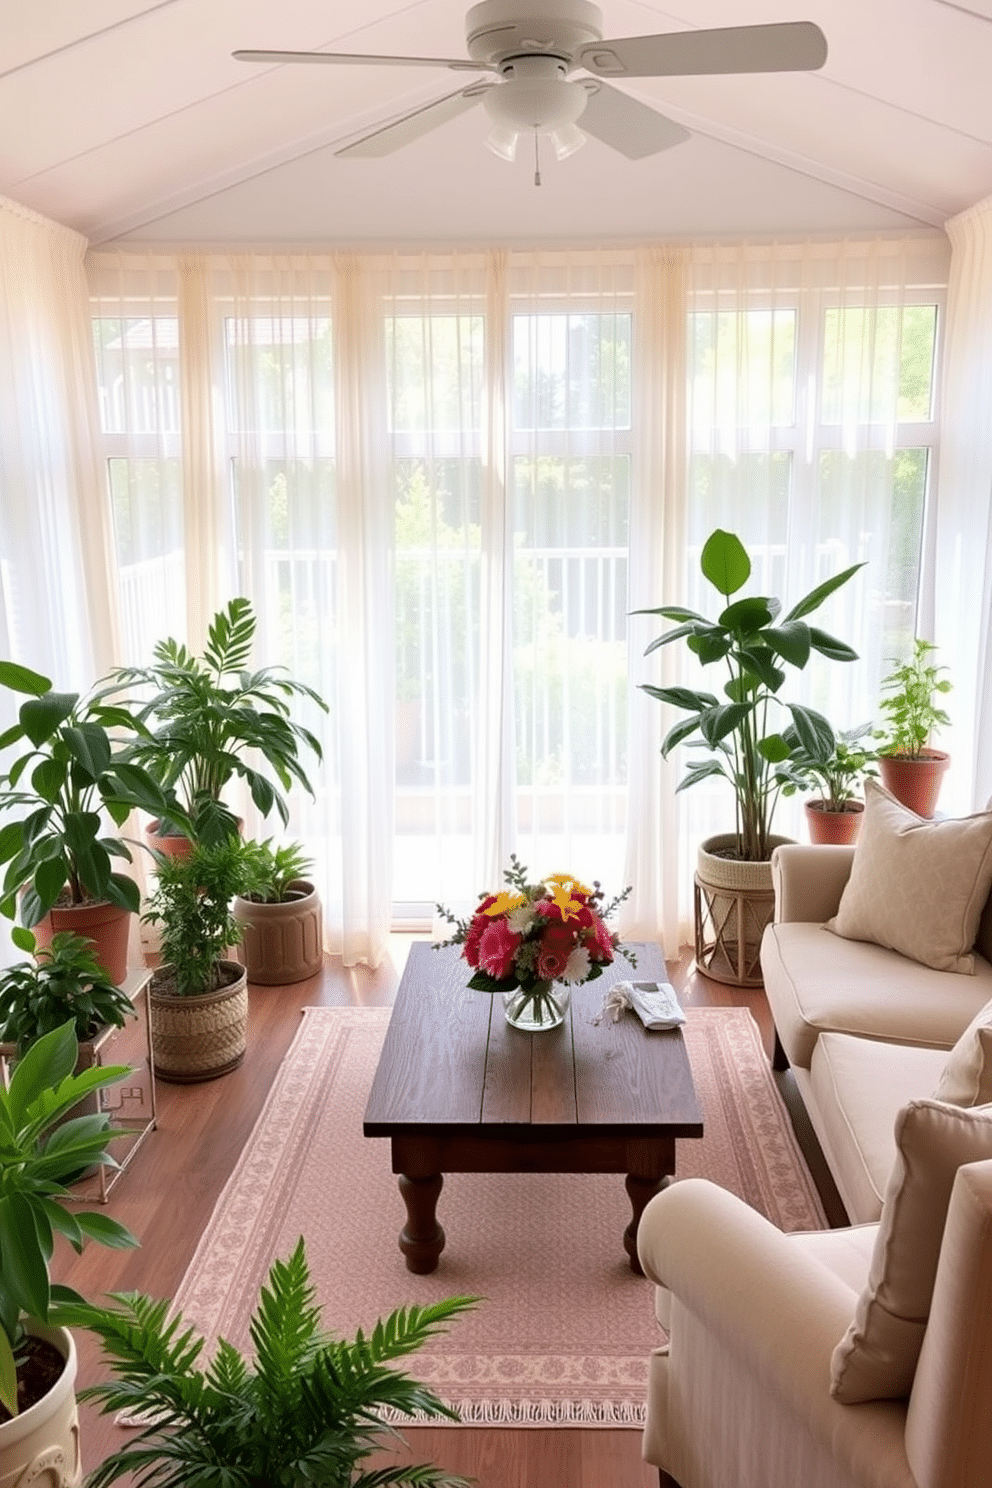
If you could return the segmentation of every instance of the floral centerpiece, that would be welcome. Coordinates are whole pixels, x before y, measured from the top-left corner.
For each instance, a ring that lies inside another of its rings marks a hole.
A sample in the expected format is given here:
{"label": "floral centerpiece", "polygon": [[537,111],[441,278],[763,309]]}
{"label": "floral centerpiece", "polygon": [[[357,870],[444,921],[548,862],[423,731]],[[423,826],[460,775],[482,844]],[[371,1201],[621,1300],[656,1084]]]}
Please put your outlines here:
{"label": "floral centerpiece", "polygon": [[564,1020],[568,992],[556,984],[580,984],[598,977],[619,952],[634,966],[637,960],[604,923],[631,892],[630,887],[605,906],[598,881],[590,889],[571,874],[554,873],[536,883],[528,882],[527,871],[512,854],[511,867],[503,873],[507,888],[496,893],[484,893],[470,918],[460,919],[439,903],[437,913],[455,927],[454,933],[439,945],[461,945],[463,958],[474,971],[467,985],[476,990],[504,994],[507,1021],[515,1026],[530,1029],[555,1027]]}

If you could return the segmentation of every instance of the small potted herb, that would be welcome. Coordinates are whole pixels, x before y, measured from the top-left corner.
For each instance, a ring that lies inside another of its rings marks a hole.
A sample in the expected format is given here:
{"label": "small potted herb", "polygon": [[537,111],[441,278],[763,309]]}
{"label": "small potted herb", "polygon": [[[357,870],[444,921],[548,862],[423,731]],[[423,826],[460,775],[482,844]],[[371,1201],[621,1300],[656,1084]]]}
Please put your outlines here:
{"label": "small potted herb", "polygon": [[883,695],[879,706],[887,718],[887,727],[882,730],[879,760],[883,784],[900,801],[919,815],[928,818],[934,815],[944,773],[949,766],[949,754],[931,746],[932,735],[939,729],[949,725],[950,719],[939,699],[951,691],[952,683],[940,674],[948,669],[933,662],[935,645],[917,636],[910,660],[894,663],[892,671],[882,680]]}
{"label": "small potted herb", "polygon": [[248,893],[255,883],[251,846],[235,835],[211,844],[194,843],[188,856],[158,855],[156,886],[142,921],[161,928],[161,963],[153,972],[149,994],[156,1076],[182,1083],[206,1080],[234,1069],[243,1061],[247,1040],[248,993],[245,967],[226,954],[240,939],[240,928],[231,911],[235,895]]}
{"label": "small potted herb", "polygon": [[253,890],[234,899],[233,914],[241,929],[241,950],[249,982],[264,985],[283,985],[305,980],[321,971],[324,959],[321,899],[309,875],[313,865],[300,843],[294,842],[275,846],[268,840],[248,844],[254,879]]}
{"label": "small potted herb", "polygon": [[121,1027],[134,1012],[130,997],[106,977],[96,960],[91,941],[67,932],[56,932],[48,946],[36,947],[34,935],[18,927],[11,935],[16,945],[33,957],[0,971],[0,1054],[23,1056],[38,1038],[71,1020],[80,1046],[82,1068],[94,1061],[87,1057],[86,1048],[107,1027]]}
{"label": "small potted herb", "polygon": [[831,737],[832,741],[818,740],[815,749],[808,748],[788,729],[784,735],[791,748],[791,758],[783,774],[783,795],[790,795],[797,791],[816,790],[818,798],[805,802],[805,813],[811,841],[816,843],[848,844],[855,840],[865,804],[856,794],[865,778],[876,775],[877,751],[863,742],[871,735],[871,723],[867,723]]}

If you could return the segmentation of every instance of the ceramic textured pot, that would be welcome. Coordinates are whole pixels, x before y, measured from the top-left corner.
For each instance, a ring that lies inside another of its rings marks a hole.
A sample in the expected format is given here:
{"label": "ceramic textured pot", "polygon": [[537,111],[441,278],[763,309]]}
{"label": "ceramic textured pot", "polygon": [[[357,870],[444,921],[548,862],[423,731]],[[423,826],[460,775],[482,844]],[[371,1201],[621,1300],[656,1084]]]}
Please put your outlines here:
{"label": "ceramic textured pot", "polygon": [[935,813],[943,776],[951,760],[946,752],[935,750],[926,750],[918,757],[880,754],[879,763],[882,783],[900,802],[923,818],[932,818]]}
{"label": "ceramic textured pot", "polygon": [[804,807],[807,827],[811,843],[829,845],[850,845],[856,840],[864,810],[863,801],[847,800],[842,810],[828,810],[822,801],[806,801]]}
{"label": "ceramic textured pot", "polygon": [[233,913],[242,930],[241,952],[249,983],[265,985],[285,985],[312,977],[322,970],[324,960],[321,900],[313,884],[301,879],[290,885],[290,897],[280,902],[266,903],[239,896],[234,900]]}
{"label": "ceramic textured pot", "polygon": [[568,986],[550,981],[540,981],[527,988],[518,988],[503,994],[505,1018],[508,1024],[523,1031],[534,1032],[550,1030],[561,1025],[567,1014],[570,998],[570,990]]}
{"label": "ceramic textured pot", "polygon": [[[736,834],[717,834],[704,841],[698,851],[695,885],[695,952],[697,969],[713,980],[739,986],[761,986],[760,947],[764,930],[775,912],[770,860],[749,861],[730,856],[737,842]],[[770,851],[791,839],[775,836],[770,839]]]}
{"label": "ceramic textured pot", "polygon": [[188,857],[192,851],[194,844],[191,838],[181,833],[159,833],[160,819],[154,819],[149,822],[144,831],[144,842],[150,850],[167,857]]}
{"label": "ceramic textured pot", "polygon": [[109,980],[119,987],[127,978],[128,972],[131,911],[108,901],[98,901],[76,905],[54,906],[32,930],[38,946],[48,946],[55,933],[69,932],[86,938],[92,942],[96,961],[103,969]]}
{"label": "ceramic textured pot", "polygon": [[66,1329],[46,1327],[30,1322],[27,1331],[55,1345],[65,1358],[65,1368],[54,1386],[43,1398],[11,1420],[0,1424],[0,1488],[12,1488],[16,1485],[43,1484],[47,1488],[73,1488],[80,1483],[82,1476],[78,1418],[74,1388],[77,1366],[76,1348],[71,1335]]}
{"label": "ceramic textured pot", "polygon": [[240,963],[225,960],[220,963],[222,974],[230,978],[219,990],[192,997],[172,995],[157,988],[154,975],[150,989],[150,1012],[156,1077],[174,1083],[197,1083],[228,1073],[241,1065],[247,1046],[248,998],[246,970]]}

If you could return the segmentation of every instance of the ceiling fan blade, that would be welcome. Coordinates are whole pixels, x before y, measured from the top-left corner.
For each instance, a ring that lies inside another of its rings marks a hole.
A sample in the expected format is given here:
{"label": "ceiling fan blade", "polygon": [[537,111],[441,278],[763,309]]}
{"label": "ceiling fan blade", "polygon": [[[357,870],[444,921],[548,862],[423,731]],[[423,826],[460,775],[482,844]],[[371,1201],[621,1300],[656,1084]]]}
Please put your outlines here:
{"label": "ceiling fan blade", "polygon": [[602,41],[583,47],[574,61],[596,76],[669,76],[817,70],[826,61],[827,43],[822,31],[812,22],[792,22],[678,32]]}
{"label": "ceiling fan blade", "polygon": [[335,156],[343,158],[374,158],[386,156],[404,147],[469,109],[477,103],[489,85],[475,85],[430,102],[396,119],[375,128],[351,143],[334,151]]}
{"label": "ceiling fan blade", "polygon": [[410,66],[424,66],[477,72],[496,70],[484,62],[475,62],[468,59],[455,59],[385,55],[339,53],[312,51],[291,51],[238,49],[231,54],[235,60],[246,62],[273,63],[279,64],[291,63],[344,64]]}
{"label": "ceiling fan blade", "polygon": [[579,121],[580,129],[632,160],[642,159],[681,143],[690,138],[690,133],[679,124],[619,90],[603,83],[590,80],[584,85],[589,96]]}

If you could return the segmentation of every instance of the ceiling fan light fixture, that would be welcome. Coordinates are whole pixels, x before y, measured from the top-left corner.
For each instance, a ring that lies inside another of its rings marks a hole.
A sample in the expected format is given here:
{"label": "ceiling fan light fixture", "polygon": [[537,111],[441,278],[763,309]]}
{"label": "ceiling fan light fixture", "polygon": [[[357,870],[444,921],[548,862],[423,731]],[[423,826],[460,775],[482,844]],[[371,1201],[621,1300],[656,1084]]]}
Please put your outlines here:
{"label": "ceiling fan light fixture", "polygon": [[506,161],[511,162],[515,161],[519,131],[508,125],[498,123],[493,125],[485,140],[486,146],[495,154]]}
{"label": "ceiling fan light fixture", "polygon": [[582,86],[557,77],[509,78],[487,89],[483,96],[484,106],[494,124],[508,127],[516,132],[533,131],[547,135],[575,124],[585,107],[588,95]]}
{"label": "ceiling fan light fixture", "polygon": [[573,124],[569,124],[550,132],[550,140],[557,160],[561,161],[572,155],[586,143],[586,135]]}

